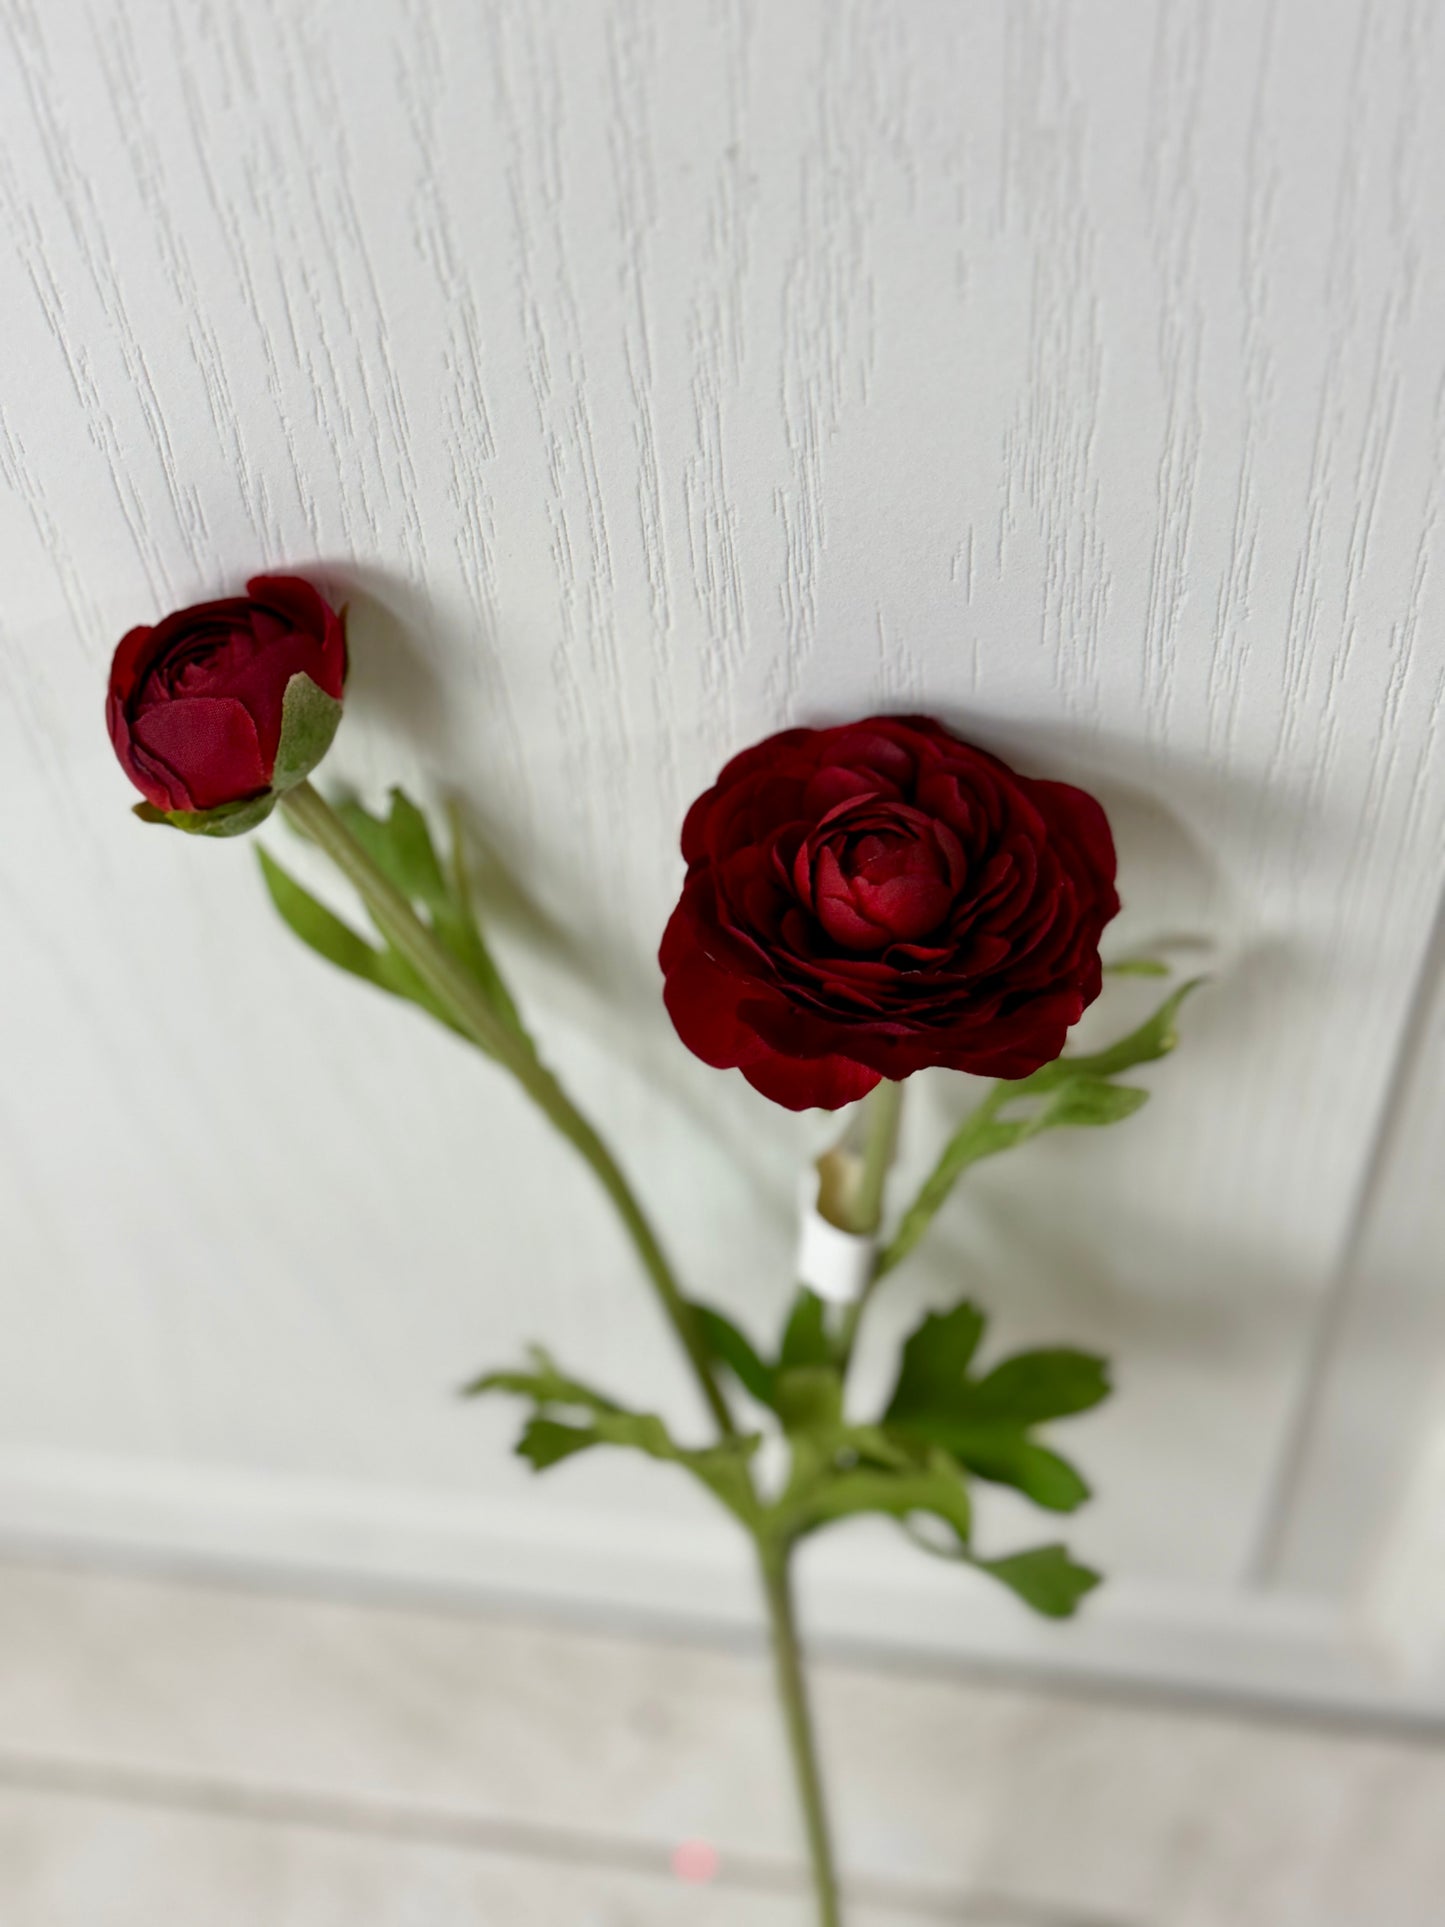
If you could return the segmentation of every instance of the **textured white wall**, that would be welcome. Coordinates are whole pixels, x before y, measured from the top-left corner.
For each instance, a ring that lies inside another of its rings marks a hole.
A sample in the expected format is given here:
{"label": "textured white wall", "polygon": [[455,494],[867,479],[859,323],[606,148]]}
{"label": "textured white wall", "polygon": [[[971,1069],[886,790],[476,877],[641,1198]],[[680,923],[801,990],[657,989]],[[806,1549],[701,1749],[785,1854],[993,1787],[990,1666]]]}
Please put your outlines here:
{"label": "textured white wall", "polygon": [[[1121,1397],[1076,1435],[1103,1492],[1075,1537],[1113,1569],[1186,1587],[1230,1587],[1264,1558],[1291,1495],[1280,1474],[1342,1271],[1445,874],[1441,526],[1445,35],[1429,0],[953,5],[950,0],[311,0],[0,1],[0,791],[0,1289],[0,1416],[13,1482],[251,1474],[330,1482],[356,1506],[532,1499],[502,1448],[508,1417],[457,1408],[448,1388],[534,1334],[629,1391],[687,1395],[603,1207],[511,1091],[418,1019],[325,972],[273,924],[246,847],[205,846],[136,826],[99,722],[105,663],[124,627],[276,565],[312,572],[354,605],[355,700],[329,771],[373,791],[395,776],[460,789],[519,889],[497,887],[499,933],[557,1058],[615,1132],[697,1288],[768,1322],[785,1299],[792,1174],[811,1131],[685,1057],[662,1016],[652,952],[677,883],[680,812],[728,752],[774,725],[924,706],[1030,766],[1095,785],[1116,818],[1128,907],[1115,946],[1205,936],[1218,977],[1143,1120],[1110,1135],[1047,1142],[981,1176],[896,1304],[967,1286],[996,1307],[1007,1334],[1095,1341],[1119,1358]],[[688,1494],[646,1469],[598,1459],[536,1490],[560,1522],[694,1517]],[[951,1081],[921,1087],[908,1130],[915,1164],[965,1096]]]}

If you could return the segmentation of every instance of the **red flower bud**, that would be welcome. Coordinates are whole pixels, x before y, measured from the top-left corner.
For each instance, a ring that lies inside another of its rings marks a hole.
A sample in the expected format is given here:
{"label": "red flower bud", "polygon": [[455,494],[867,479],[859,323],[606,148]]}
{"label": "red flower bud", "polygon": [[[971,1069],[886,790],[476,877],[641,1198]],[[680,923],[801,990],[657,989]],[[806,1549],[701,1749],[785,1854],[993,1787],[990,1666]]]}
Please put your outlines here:
{"label": "red flower bud", "polygon": [[660,947],[667,1008],[684,1043],[710,1065],[739,1068],[757,1090],[789,1108],[838,1108],[879,1083],[936,1064],[991,1077],[1022,1078],[1060,1054],[1070,1027],[1101,989],[1100,934],[1117,909],[1114,847],[1104,811],[1089,794],[1064,784],[1025,778],[925,717],[879,717],[832,729],[785,731],[735,757],[688,813],[681,838],[688,875]]}
{"label": "red flower bud", "polygon": [[307,775],[326,751],[340,718],[346,663],[344,623],[309,583],[293,576],[259,576],[248,581],[247,594],[176,611],[153,627],[134,628],[121,640],[112,662],[106,720],[114,750],[126,773],[156,813],[186,828],[224,834],[250,827],[268,813],[278,794]]}

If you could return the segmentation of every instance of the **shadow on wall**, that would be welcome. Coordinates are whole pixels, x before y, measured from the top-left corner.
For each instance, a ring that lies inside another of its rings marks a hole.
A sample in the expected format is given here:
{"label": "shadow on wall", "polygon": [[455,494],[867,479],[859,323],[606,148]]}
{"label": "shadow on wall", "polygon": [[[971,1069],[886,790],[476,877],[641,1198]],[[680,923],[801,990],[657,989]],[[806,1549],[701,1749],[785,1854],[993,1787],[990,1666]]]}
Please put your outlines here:
{"label": "shadow on wall", "polygon": [[[767,1167],[740,1114],[755,1108],[741,1092],[722,1092],[674,1047],[662,1006],[653,952],[657,935],[617,928],[605,900],[573,896],[565,923],[548,911],[522,863],[498,843],[496,808],[489,808],[486,745],[463,735],[464,708],[448,698],[426,643],[441,619],[424,591],[394,573],[347,564],[322,568],[327,587],[348,606],[353,655],[348,700],[356,717],[403,740],[418,763],[441,776],[462,813],[480,907],[540,1001],[603,1042],[625,1029],[637,1071],[709,1135],[726,1137],[729,1150],[758,1175]],[[1230,874],[1229,853],[1249,851],[1252,863],[1275,870],[1307,863],[1311,842],[1336,833],[1318,811],[1206,759],[1170,752],[1167,766],[1149,742],[1045,718],[1011,725],[948,703],[931,705],[944,724],[1026,771],[1080,784],[1101,798],[1115,832],[1126,915],[1105,938],[1106,955],[1161,954],[1181,971],[1211,976],[1210,1011],[1192,1014],[1221,1043],[1239,1045],[1238,1013],[1248,1008],[1256,1024],[1290,998],[1304,960],[1301,946],[1231,941],[1249,915],[1247,879]],[[1088,1013],[1078,1035],[1086,1045],[1121,1027],[1117,995]],[[962,1111],[970,1097],[961,1085],[948,1111]],[[1134,903],[1147,906],[1147,923],[1128,913]],[[760,1139],[786,1126],[770,1116]]]}

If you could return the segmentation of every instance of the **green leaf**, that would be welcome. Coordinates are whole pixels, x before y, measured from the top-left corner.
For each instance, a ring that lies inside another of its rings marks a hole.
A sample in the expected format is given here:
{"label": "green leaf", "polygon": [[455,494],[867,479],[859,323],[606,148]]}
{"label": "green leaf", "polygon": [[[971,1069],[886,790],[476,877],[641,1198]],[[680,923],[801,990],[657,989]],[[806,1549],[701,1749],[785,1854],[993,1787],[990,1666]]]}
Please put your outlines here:
{"label": "green leaf", "polygon": [[275,908],[295,935],[327,961],[384,991],[417,1004],[449,1028],[464,1034],[445,1008],[432,995],[408,963],[391,948],[376,949],[301,886],[264,849],[257,852],[267,890]]}
{"label": "green leaf", "polygon": [[836,1520],[866,1512],[881,1513],[901,1520],[922,1513],[942,1519],[965,1547],[971,1530],[971,1508],[966,1484],[956,1468],[940,1453],[925,1466],[903,1472],[863,1466],[832,1472],[818,1479],[808,1490],[785,1501],[787,1530],[806,1534]]}
{"label": "green leaf", "polygon": [[[532,1347],[532,1370],[487,1372],[463,1388],[470,1397],[498,1391],[528,1398],[537,1409],[524,1427],[516,1449],[539,1471],[598,1445],[636,1449],[657,1460],[678,1464],[712,1491],[735,1514],[750,1526],[757,1509],[747,1463],[760,1441],[756,1436],[732,1438],[701,1450],[677,1446],[660,1416],[629,1411],[593,1388],[562,1373],[544,1350]],[[554,1408],[587,1413],[586,1423],[556,1419]]]}
{"label": "green leaf", "polygon": [[271,785],[277,793],[283,793],[307,777],[325,756],[339,727],[343,708],[341,701],[327,694],[306,673],[298,672],[288,680],[283,699],[281,728]]}
{"label": "green leaf", "polygon": [[1072,1560],[1063,1544],[1052,1544],[993,1560],[974,1559],[973,1563],[1005,1584],[1036,1611],[1048,1617],[1062,1618],[1072,1616],[1082,1598],[1101,1582],[1101,1574]]}
{"label": "green leaf", "polygon": [[410,900],[432,910],[447,898],[446,886],[425,817],[398,786],[389,791],[389,814],[384,818],[375,816],[354,799],[339,803],[335,808],[348,829],[388,879]]}
{"label": "green leaf", "polygon": [[534,1418],[526,1422],[515,1449],[517,1455],[527,1459],[536,1471],[542,1471],[598,1443],[598,1436],[593,1428],[576,1426],[542,1418]]}
{"label": "green leaf", "polygon": [[1027,1426],[1087,1411],[1108,1397],[1110,1390],[1108,1362],[1103,1358],[1069,1348],[1042,1348],[1015,1354],[999,1363],[986,1376],[968,1385],[962,1408],[973,1421]]}
{"label": "green leaf", "polygon": [[499,1391],[529,1398],[539,1405],[555,1404],[577,1406],[597,1413],[612,1414],[625,1409],[595,1389],[562,1373],[545,1349],[532,1345],[528,1350],[534,1364],[529,1371],[499,1370],[482,1374],[463,1388],[463,1396],[471,1397]]}
{"label": "green leaf", "polygon": [[777,1369],[786,1370],[795,1366],[832,1364],[833,1348],[826,1329],[824,1301],[808,1288],[802,1287],[795,1298],[781,1342]]}
{"label": "green leaf", "polygon": [[1088,1410],[1108,1394],[1107,1366],[1101,1358],[1065,1348],[1040,1348],[1007,1358],[981,1378],[968,1375],[985,1327],[984,1315],[965,1300],[945,1314],[929,1313],[905,1343],[897,1382],[883,1418],[888,1436],[940,1448],[976,1476],[1017,1488],[1044,1508],[1071,1511],[1090,1495],[1085,1480],[1065,1459],[1027,1435],[1034,1424]]}
{"label": "green leaf", "polygon": [[885,1415],[885,1421],[903,1420],[918,1412],[948,1409],[962,1389],[965,1375],[986,1327],[986,1317],[978,1307],[965,1300],[945,1313],[928,1313],[904,1345],[898,1379]]}
{"label": "green leaf", "polygon": [[[997,1082],[990,1093],[959,1125],[878,1259],[875,1275],[881,1277],[905,1259],[917,1245],[964,1171],[975,1163],[1016,1146],[1052,1128],[1113,1124],[1133,1114],[1146,1101],[1147,1092],[1110,1084],[1109,1080],[1141,1063],[1165,1056],[1177,1043],[1176,1019],[1181,1004],[1203,979],[1194,979],[1181,986],[1138,1028],[1101,1052],[1057,1059],[1024,1079]],[[1022,1116],[1001,1115],[1017,1103],[1042,1097],[1048,1101]]]}
{"label": "green leaf", "polygon": [[417,907],[445,947],[479,984],[496,1014],[519,1036],[531,1044],[516,1007],[482,935],[468,891],[459,817],[453,816],[453,846],[449,869],[443,869],[423,811],[397,786],[390,790],[388,816],[376,817],[354,800],[337,804],[337,814],[390,881]]}
{"label": "green leaf", "polygon": [[906,1427],[906,1434],[933,1442],[970,1472],[990,1482],[1014,1487],[1044,1509],[1071,1513],[1090,1497],[1090,1488],[1075,1468],[1058,1454],[1028,1438],[1022,1431],[1007,1427],[968,1426],[942,1419],[921,1421]]}
{"label": "green leaf", "polygon": [[1148,1100],[1149,1092],[1139,1088],[1114,1084],[1106,1079],[1089,1076],[1076,1076],[1063,1083],[1050,1099],[1038,1120],[1036,1128],[1040,1130],[1059,1127],[1098,1127],[1121,1121],[1134,1113]]}
{"label": "green leaf", "polygon": [[828,1365],[806,1365],[780,1370],[775,1379],[775,1408],[786,1430],[791,1433],[810,1430],[831,1433],[840,1425],[842,1416],[843,1386],[838,1370]]}
{"label": "green leaf", "polygon": [[1105,973],[1114,975],[1159,978],[1171,975],[1171,967],[1163,961],[1145,957],[1136,957],[1104,963],[1102,967]]}
{"label": "green leaf", "polygon": [[860,1462],[900,1471],[910,1471],[928,1463],[931,1456],[931,1448],[889,1433],[884,1427],[872,1425],[844,1425],[837,1430],[833,1443],[840,1460],[846,1465]]}
{"label": "green leaf", "polygon": [[1182,984],[1136,1029],[1103,1050],[1087,1055],[1061,1057],[1012,1087],[1016,1094],[1050,1089],[1075,1076],[1113,1077],[1144,1063],[1157,1060],[1169,1054],[1178,1044],[1176,1020],[1183,1002],[1206,980],[1199,976]]}
{"label": "green leaf", "polygon": [[771,1407],[774,1401],[774,1371],[762,1359],[741,1329],[716,1309],[701,1303],[694,1303],[693,1310],[704,1340],[712,1356],[728,1368],[747,1392],[761,1404]]}
{"label": "green leaf", "polygon": [[260,847],[257,853],[266,887],[275,908],[292,932],[327,961],[374,984],[382,984],[379,972],[380,953],[344,922],[309,893]]}

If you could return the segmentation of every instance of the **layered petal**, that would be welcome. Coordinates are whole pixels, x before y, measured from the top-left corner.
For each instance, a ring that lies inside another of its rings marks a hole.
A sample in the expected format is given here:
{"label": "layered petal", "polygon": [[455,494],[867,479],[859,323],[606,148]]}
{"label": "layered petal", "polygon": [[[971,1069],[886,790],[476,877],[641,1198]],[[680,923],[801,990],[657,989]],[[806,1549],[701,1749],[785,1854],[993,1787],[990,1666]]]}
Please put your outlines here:
{"label": "layered petal", "polygon": [[206,812],[266,794],[273,781],[288,688],[299,673],[335,702],[342,699],[346,668],[344,621],[309,583],[297,577],[262,576],[251,579],[246,596],[230,597],[173,612],[154,625],[130,630],[114,653],[107,699],[107,726],[116,755],[131,780],[153,806],[168,814]]}
{"label": "layered petal", "polygon": [[789,1108],[846,1103],[877,1080],[940,1064],[992,1076],[1021,1077],[1060,1054],[1069,1027],[1099,992],[1099,934],[1117,910],[1114,849],[1105,813],[1094,798],[1073,786],[1027,778],[925,717],[876,717],[834,729],[785,731],[737,755],[688,812],[682,839],[689,872],[660,954],[669,1007],[682,1039],[710,1063],[738,1066],[755,1086]]}

